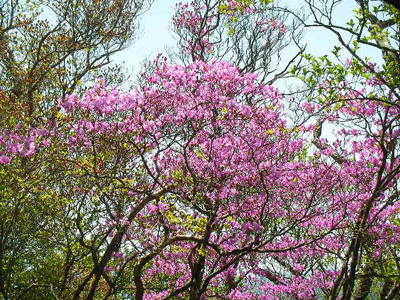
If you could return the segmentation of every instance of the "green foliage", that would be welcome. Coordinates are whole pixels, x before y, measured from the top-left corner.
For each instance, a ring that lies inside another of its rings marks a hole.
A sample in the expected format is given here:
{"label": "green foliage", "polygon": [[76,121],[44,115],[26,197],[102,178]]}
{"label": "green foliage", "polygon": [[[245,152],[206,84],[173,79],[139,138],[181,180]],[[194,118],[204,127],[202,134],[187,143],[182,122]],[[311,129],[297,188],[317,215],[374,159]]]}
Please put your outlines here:
{"label": "green foliage", "polygon": [[[60,125],[65,121],[58,108],[58,100],[68,93],[85,91],[82,81],[89,85],[93,79],[101,76],[110,82],[120,83],[125,77],[122,66],[109,66],[111,55],[131,45],[137,30],[136,17],[150,6],[151,1],[107,1],[12,0],[0,2],[0,136],[6,129],[13,129],[20,123],[19,134],[29,135],[30,128],[49,128],[56,120]],[[32,158],[16,158],[10,166],[0,165],[0,299],[70,299],[82,280],[93,268],[88,245],[101,247],[95,237],[92,241],[79,239],[78,223],[82,231],[93,232],[93,223],[96,215],[88,215],[79,220],[79,204],[80,196],[73,192],[67,178],[83,176],[94,169],[92,161],[75,162],[86,167],[67,169],[69,150],[49,147],[47,152]],[[99,159],[110,159],[106,150]],[[43,19],[44,11],[52,20]],[[82,180],[82,185],[94,183]]]}

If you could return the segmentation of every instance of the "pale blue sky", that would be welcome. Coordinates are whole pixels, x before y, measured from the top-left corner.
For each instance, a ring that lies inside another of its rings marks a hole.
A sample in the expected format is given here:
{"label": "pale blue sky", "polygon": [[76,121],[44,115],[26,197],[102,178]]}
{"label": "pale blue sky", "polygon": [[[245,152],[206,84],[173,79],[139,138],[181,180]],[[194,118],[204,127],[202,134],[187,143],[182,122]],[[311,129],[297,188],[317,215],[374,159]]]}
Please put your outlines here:
{"label": "pale blue sky", "polygon": [[170,28],[171,20],[175,10],[175,4],[179,1],[171,0],[155,0],[150,10],[143,14],[140,22],[142,31],[138,38],[132,46],[124,51],[117,54],[114,58],[115,62],[120,62],[124,61],[127,67],[137,73],[140,69],[140,63],[145,59],[149,58],[151,59],[155,57],[158,53],[165,52],[165,47],[174,45],[175,41],[172,36],[169,29]]}
{"label": "pale blue sky", "polygon": [[[143,14],[141,18],[141,24],[142,32],[134,44],[129,48],[113,57],[115,62],[125,62],[126,67],[134,74],[138,73],[140,69],[140,63],[147,58],[151,59],[161,52],[165,53],[165,46],[174,46],[175,41],[170,32],[171,21],[175,8],[176,2],[185,2],[187,1],[165,0],[155,0],[150,10]],[[338,45],[336,37],[326,29],[318,28],[313,28],[307,30],[304,40],[308,45],[307,51],[315,55],[323,55],[328,54],[332,50],[334,45]],[[352,10],[357,8],[357,3],[353,0],[343,0],[336,10],[335,20],[339,23],[343,25],[348,21],[353,14]],[[292,0],[282,0],[281,3],[286,3],[292,7],[303,2]],[[380,56],[378,52],[376,53],[365,52],[362,56]]]}

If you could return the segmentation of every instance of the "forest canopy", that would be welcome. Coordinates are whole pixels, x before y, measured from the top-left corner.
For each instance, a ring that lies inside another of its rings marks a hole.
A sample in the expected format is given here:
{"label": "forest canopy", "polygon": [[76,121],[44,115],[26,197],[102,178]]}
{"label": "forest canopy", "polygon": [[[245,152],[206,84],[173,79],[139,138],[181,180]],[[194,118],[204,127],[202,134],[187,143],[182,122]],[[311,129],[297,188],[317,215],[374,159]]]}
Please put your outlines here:
{"label": "forest canopy", "polygon": [[[349,13],[346,22],[336,19],[341,0],[302,0],[302,10],[296,10],[285,1],[205,0],[177,3],[171,27],[177,46],[144,63],[130,90],[119,88],[129,77],[122,65],[112,64],[113,55],[132,45],[138,34],[140,16],[149,9],[153,0],[64,1],[8,0],[0,2],[0,228],[0,299],[259,299],[349,299],[400,299],[400,208],[399,193],[400,75],[400,12],[392,1],[356,0],[357,9]],[[303,42],[304,34],[316,27],[335,37],[330,52],[314,56]],[[52,20],[43,19],[44,10],[52,14]]]}

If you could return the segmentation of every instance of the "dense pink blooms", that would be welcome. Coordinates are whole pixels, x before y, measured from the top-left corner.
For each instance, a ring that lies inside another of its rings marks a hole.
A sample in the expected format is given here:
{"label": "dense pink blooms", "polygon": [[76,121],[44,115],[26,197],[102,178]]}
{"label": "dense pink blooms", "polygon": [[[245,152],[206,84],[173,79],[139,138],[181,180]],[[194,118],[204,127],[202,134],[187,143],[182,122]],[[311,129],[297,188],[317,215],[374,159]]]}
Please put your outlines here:
{"label": "dense pink blooms", "polygon": [[[83,97],[68,96],[60,102],[67,121],[53,135],[42,129],[32,130],[27,137],[10,132],[2,134],[0,163],[9,164],[17,156],[32,156],[38,148],[47,146],[43,139],[53,139],[64,149],[69,149],[64,160],[93,160],[93,170],[86,168],[84,174],[98,181],[113,178],[109,186],[123,184],[114,197],[130,199],[126,211],[113,212],[103,217],[105,225],[98,230],[107,233],[110,240],[121,235],[121,248],[112,254],[112,261],[103,270],[112,276],[121,270],[121,266],[130,256],[135,263],[148,258],[148,262],[140,274],[144,289],[144,299],[163,299],[181,288],[184,294],[196,278],[204,289],[201,296],[205,299],[221,294],[231,299],[276,299],[283,295],[300,299],[315,299],[318,291],[330,289],[338,271],[338,266],[327,266],[324,270],[311,267],[340,256],[351,240],[350,232],[367,203],[371,203],[368,234],[376,250],[374,255],[378,257],[386,248],[385,243],[399,243],[399,228],[391,222],[391,217],[399,211],[399,204],[388,201],[384,189],[376,193],[377,173],[389,174],[398,167],[398,159],[386,164],[384,154],[373,136],[362,135],[354,128],[344,128],[338,132],[338,139],[333,142],[320,138],[320,149],[309,147],[315,126],[290,127],[283,112],[281,95],[275,88],[258,83],[255,74],[241,74],[238,69],[223,62],[206,63],[197,61],[187,66],[170,65],[165,61],[156,63],[155,72],[143,74],[145,83],[128,93],[120,93],[115,89],[108,89],[103,82],[87,91]],[[375,124],[374,132],[379,133],[381,124],[373,112],[384,108],[378,103],[361,103],[353,100],[350,107],[344,106],[337,110],[332,120],[357,115],[372,119]],[[384,143],[389,143],[399,135],[399,131],[383,133]],[[311,113],[320,108],[315,104],[305,104],[304,109]],[[195,277],[195,266],[201,267],[201,277]],[[154,281],[160,281],[163,288],[153,286]],[[235,279],[241,279],[241,284],[233,284]],[[93,190],[89,197],[97,198]],[[341,164],[336,163],[340,154]]]}
{"label": "dense pink blooms", "polygon": [[4,130],[0,136],[0,164],[8,164],[16,157],[30,157],[34,155],[39,149],[39,148],[48,146],[50,141],[48,139],[52,133],[48,129],[40,128],[32,128],[25,132],[21,130],[20,126],[17,126],[15,130]]}

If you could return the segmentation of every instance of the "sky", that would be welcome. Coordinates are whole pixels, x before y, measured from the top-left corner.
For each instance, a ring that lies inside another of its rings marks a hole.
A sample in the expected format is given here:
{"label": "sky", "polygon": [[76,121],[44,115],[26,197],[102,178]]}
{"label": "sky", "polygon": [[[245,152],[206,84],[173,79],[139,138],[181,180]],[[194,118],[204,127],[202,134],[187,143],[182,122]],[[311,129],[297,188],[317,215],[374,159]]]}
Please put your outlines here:
{"label": "sky", "polygon": [[154,58],[157,54],[165,52],[165,47],[172,46],[176,43],[170,31],[172,17],[175,10],[175,4],[179,1],[171,0],[155,0],[149,11],[145,12],[142,16],[140,22],[141,28],[141,32],[132,46],[114,56],[115,62],[123,62],[127,68],[136,74],[140,69],[140,65],[143,60]]}
{"label": "sky", "polygon": [[[170,30],[171,26],[171,20],[174,13],[175,4],[180,1],[170,0],[154,0],[152,7],[142,15],[140,23],[141,25],[141,32],[133,45],[127,49],[114,56],[114,61],[119,63],[124,62],[125,66],[134,74],[138,73],[140,69],[140,64],[143,60],[154,58],[158,53],[165,52],[165,47],[170,47],[174,46],[175,42]],[[333,45],[338,44],[334,35],[325,29],[317,28],[313,28],[306,31],[304,38],[304,42],[309,46],[307,51],[315,55],[323,55],[328,53],[333,50]],[[343,25],[347,22],[352,13],[352,10],[357,8],[356,2],[351,0],[343,0],[337,10],[335,19]],[[289,4],[293,7],[293,0],[280,1]],[[296,2],[301,4],[301,1]]]}

